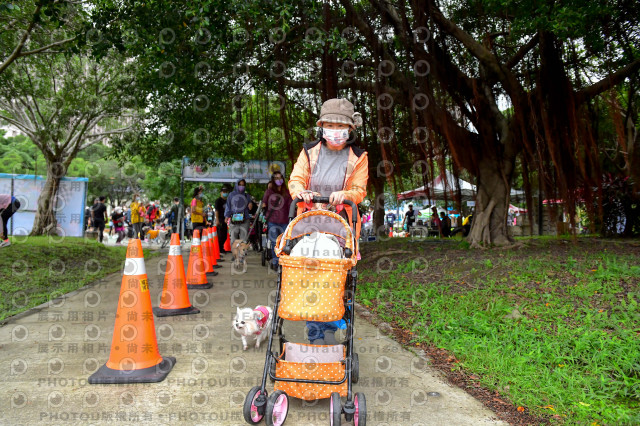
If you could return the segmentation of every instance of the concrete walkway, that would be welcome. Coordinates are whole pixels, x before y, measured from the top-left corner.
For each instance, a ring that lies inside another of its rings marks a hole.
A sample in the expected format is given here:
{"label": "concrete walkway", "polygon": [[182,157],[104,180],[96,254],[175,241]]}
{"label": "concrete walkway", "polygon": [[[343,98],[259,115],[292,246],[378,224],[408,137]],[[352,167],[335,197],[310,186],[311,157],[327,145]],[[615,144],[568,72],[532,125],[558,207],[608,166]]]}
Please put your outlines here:
{"label": "concrete walkway", "polygon": [[[208,290],[190,291],[192,303],[202,311],[197,315],[154,318],[161,355],[177,357],[177,363],[165,381],[155,384],[121,385],[88,385],[87,378],[108,359],[122,275],[117,273],[65,297],[17,316],[0,328],[1,359],[0,364],[3,379],[0,383],[0,424],[109,424],[113,423],[243,425],[242,406],[246,392],[260,381],[264,362],[264,347],[243,352],[240,338],[232,331],[231,322],[237,306],[273,305],[277,276],[260,265],[259,254],[249,254],[247,272],[233,275],[228,261],[223,262],[219,275],[209,279],[215,286]],[[355,323],[355,347],[360,359],[360,381],[353,390],[365,392],[367,399],[369,425],[499,425],[492,412],[462,390],[444,383],[424,361],[380,333],[376,328],[358,316]],[[328,399],[309,404],[292,398],[286,425],[328,425]],[[158,306],[166,257],[165,253],[146,262],[153,306]],[[290,341],[304,341],[304,322],[285,322],[285,333]],[[182,251],[186,266],[188,252]]]}

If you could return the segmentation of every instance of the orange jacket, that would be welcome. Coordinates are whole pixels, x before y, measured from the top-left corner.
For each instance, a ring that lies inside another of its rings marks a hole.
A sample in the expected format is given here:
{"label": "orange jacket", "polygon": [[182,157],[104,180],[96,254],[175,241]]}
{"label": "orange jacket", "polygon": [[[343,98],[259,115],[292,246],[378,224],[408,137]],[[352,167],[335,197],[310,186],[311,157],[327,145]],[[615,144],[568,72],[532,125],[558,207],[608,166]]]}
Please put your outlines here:
{"label": "orange jacket", "polygon": [[[348,164],[346,170],[345,181],[343,191],[345,198],[357,204],[362,202],[367,193],[366,191],[368,178],[368,156],[366,151],[354,146],[350,146],[344,149],[349,149]],[[303,191],[309,188],[309,181],[318,158],[322,141],[318,140],[305,145],[298,158],[291,174],[288,186],[292,199],[294,199]],[[361,221],[359,213],[357,213],[356,240],[359,238]],[[345,209],[349,219],[349,224],[351,220],[351,208],[345,205]],[[299,205],[298,210],[299,215],[305,208]]]}

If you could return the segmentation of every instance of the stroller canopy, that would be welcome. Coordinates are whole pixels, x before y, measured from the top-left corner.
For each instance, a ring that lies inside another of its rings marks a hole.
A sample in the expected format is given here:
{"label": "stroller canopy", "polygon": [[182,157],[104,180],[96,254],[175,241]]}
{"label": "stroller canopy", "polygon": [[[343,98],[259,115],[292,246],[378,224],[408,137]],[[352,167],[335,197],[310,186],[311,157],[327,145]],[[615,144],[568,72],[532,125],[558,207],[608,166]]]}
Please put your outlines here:
{"label": "stroller canopy", "polygon": [[356,252],[354,239],[352,230],[343,217],[336,213],[325,210],[313,210],[304,213],[296,217],[290,222],[285,231],[281,236],[276,244],[277,254],[284,248],[287,241],[317,232],[332,234],[336,236],[342,245],[346,248],[350,248],[354,253],[354,258]]}
{"label": "stroller canopy", "polygon": [[341,238],[345,241],[349,240],[352,238],[350,229],[342,217],[332,212],[326,211],[327,214],[301,215],[299,220],[292,221],[291,238],[296,238],[302,235],[309,234],[316,231],[320,232],[333,234]]}

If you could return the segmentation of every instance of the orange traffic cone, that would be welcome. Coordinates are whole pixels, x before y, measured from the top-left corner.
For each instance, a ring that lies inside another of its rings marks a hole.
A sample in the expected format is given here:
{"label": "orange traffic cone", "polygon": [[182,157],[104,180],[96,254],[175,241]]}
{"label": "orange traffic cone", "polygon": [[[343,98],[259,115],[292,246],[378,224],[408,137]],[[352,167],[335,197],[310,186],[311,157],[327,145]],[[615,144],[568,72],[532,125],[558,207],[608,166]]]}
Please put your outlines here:
{"label": "orange traffic cone", "polygon": [[201,311],[191,305],[189,298],[181,249],[179,235],[178,233],[172,233],[165,274],[160,306],[153,308],[153,313],[158,317],[193,314],[197,314]]}
{"label": "orange traffic cone", "polygon": [[211,248],[210,252],[211,256],[211,263],[213,268],[216,269],[221,267],[221,265],[218,265],[217,260],[220,258],[219,253],[219,244],[217,238],[217,234],[215,226],[212,228],[210,228],[209,240],[211,244]]}
{"label": "orange traffic cone", "polygon": [[390,228],[389,234],[388,237],[391,238],[393,237],[393,228]]}
{"label": "orange traffic cone", "polygon": [[209,262],[213,269],[213,267],[215,260],[215,258],[213,250],[213,235],[212,228],[210,227],[208,228],[207,229],[208,236],[209,252]]}
{"label": "orange traffic cone", "polygon": [[203,254],[203,258],[205,266],[205,274],[214,276],[219,274],[215,271],[213,269],[211,261],[211,247],[210,236],[208,228],[203,228],[203,237],[201,241],[202,250]]}
{"label": "orange traffic cone", "polygon": [[224,244],[224,250],[228,252],[231,252],[230,237],[230,233],[228,230],[227,235],[227,237]]}
{"label": "orange traffic cone", "polygon": [[200,230],[194,230],[188,263],[187,274],[187,289],[207,289],[213,287],[212,283],[208,283],[205,273],[206,271],[202,253],[202,248],[200,238]]}
{"label": "orange traffic cone", "polygon": [[[220,255],[219,241],[217,233],[217,228],[215,225],[213,228],[213,234],[214,240],[213,238],[214,256],[217,262],[222,262],[223,260]],[[215,264],[213,268],[218,268],[223,267],[220,265]]]}
{"label": "orange traffic cone", "polygon": [[91,384],[149,383],[163,381],[176,363],[175,357],[162,357],[159,352],[154,324],[148,281],[144,263],[142,246],[139,239],[130,239],[127,248],[124,270],[116,315],[110,355],[107,363],[98,369],[87,381]]}

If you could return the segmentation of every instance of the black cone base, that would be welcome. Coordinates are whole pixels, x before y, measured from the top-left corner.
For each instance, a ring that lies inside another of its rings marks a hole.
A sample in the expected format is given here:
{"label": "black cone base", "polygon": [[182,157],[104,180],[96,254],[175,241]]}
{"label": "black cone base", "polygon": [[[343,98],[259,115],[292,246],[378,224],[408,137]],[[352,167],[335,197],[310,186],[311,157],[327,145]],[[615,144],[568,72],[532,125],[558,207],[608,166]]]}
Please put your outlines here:
{"label": "black cone base", "polygon": [[101,367],[93,374],[89,377],[88,382],[91,384],[118,384],[141,383],[154,383],[163,381],[172,369],[176,362],[175,357],[162,357],[162,361],[158,364],[154,366],[137,370],[115,370],[106,366],[106,364]]}
{"label": "black cone base", "polygon": [[153,312],[156,317],[174,316],[179,315],[185,315],[196,314],[200,313],[200,310],[192,306],[188,306],[190,307],[175,309],[165,309],[158,307],[151,308]]}
{"label": "black cone base", "polygon": [[206,275],[213,276],[219,275],[218,274],[218,272],[214,271],[209,271],[211,272],[206,272]]}
{"label": "black cone base", "polygon": [[[216,269],[220,268],[223,266],[216,264],[218,265],[213,265],[213,268]],[[217,260],[217,262],[219,262],[222,260]]]}
{"label": "black cone base", "polygon": [[208,289],[213,287],[213,284],[209,283],[205,283],[207,284],[187,284],[187,289]]}

